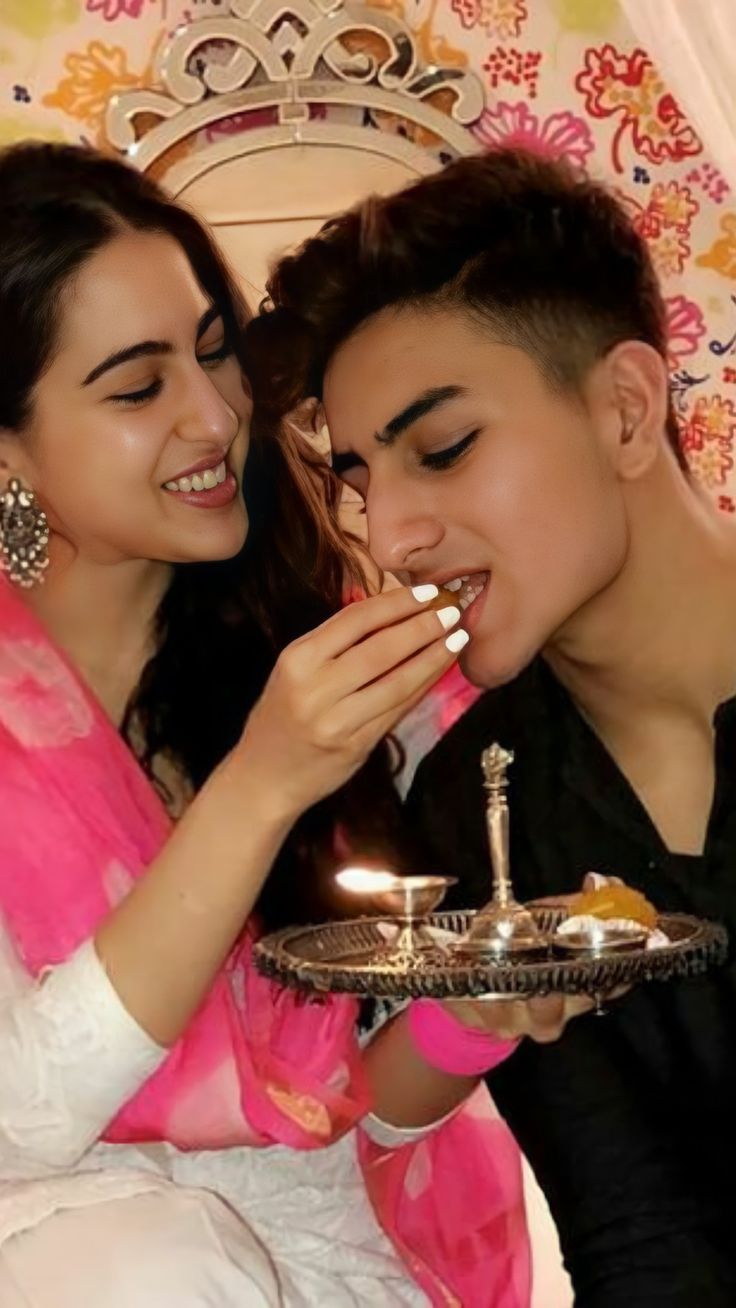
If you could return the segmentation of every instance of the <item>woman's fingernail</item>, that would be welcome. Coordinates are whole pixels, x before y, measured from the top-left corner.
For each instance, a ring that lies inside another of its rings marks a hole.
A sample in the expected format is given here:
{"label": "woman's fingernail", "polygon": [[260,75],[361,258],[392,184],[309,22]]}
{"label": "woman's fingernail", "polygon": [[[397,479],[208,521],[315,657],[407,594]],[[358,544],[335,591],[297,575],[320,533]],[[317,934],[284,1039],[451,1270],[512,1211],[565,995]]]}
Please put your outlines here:
{"label": "woman's fingernail", "polygon": [[447,630],[456,625],[461,616],[461,611],[457,606],[451,605],[435,611],[444,629]]}
{"label": "woman's fingernail", "polygon": [[433,584],[424,584],[412,588],[413,597],[419,602],[425,602],[437,597],[439,593],[438,587]]}
{"label": "woman's fingernail", "polygon": [[445,644],[448,650],[454,654],[460,652],[468,642],[470,638],[469,633],[463,629],[454,632],[446,639]]}

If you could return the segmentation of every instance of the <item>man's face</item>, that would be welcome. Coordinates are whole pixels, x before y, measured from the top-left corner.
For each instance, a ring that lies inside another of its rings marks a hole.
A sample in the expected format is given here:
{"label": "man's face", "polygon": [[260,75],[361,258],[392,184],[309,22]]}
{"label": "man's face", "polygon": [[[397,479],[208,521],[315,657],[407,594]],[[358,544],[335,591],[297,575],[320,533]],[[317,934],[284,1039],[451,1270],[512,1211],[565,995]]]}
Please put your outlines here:
{"label": "man's face", "polygon": [[371,554],[382,567],[413,583],[430,580],[442,584],[468,578],[457,592],[471,640],[460,659],[464,673],[478,685],[497,686],[517,675],[579,610],[617,577],[627,553],[627,526],[620,486],[606,453],[594,410],[575,396],[554,390],[532,357],[520,348],[500,343],[457,310],[386,309],[362,325],[333,355],[325,380],[324,402],[337,472],[364,497]]}

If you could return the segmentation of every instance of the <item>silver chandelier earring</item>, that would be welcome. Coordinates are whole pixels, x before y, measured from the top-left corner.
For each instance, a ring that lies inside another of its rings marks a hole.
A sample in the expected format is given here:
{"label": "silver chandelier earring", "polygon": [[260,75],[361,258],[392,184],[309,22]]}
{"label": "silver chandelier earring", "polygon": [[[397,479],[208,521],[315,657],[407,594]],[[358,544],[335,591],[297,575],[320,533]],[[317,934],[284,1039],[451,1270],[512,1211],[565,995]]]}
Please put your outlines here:
{"label": "silver chandelier earring", "polygon": [[9,482],[6,491],[0,495],[0,568],[7,573],[13,583],[23,588],[28,588],[43,581],[48,562],[49,527],[45,513],[39,506],[33,492],[22,485],[18,478],[12,477]]}

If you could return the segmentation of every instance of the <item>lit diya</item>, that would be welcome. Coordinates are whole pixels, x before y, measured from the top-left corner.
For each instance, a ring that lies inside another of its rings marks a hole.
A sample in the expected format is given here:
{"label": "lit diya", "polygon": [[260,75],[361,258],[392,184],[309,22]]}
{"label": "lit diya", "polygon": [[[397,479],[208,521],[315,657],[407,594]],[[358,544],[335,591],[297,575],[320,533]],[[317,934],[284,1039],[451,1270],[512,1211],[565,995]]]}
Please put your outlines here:
{"label": "lit diya", "polygon": [[441,947],[427,924],[428,916],[436,910],[443,899],[449,886],[455,883],[455,878],[428,875],[400,876],[388,870],[349,866],[336,875],[337,886],[351,894],[360,895],[399,927],[395,941],[387,942],[382,954],[382,962],[402,967],[416,963],[424,952],[435,952]]}

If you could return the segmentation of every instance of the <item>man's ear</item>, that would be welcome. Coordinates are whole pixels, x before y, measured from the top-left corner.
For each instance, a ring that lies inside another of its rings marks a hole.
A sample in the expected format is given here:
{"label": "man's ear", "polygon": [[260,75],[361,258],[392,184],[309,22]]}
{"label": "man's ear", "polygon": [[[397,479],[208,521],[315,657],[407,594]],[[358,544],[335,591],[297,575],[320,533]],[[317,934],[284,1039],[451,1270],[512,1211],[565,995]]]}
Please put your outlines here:
{"label": "man's ear", "polygon": [[623,480],[637,480],[648,472],[662,452],[667,416],[668,392],[668,376],[665,361],[649,344],[635,340],[622,342],[613,348],[597,367],[595,380],[596,406],[603,417],[601,428],[605,452],[616,475]]}

